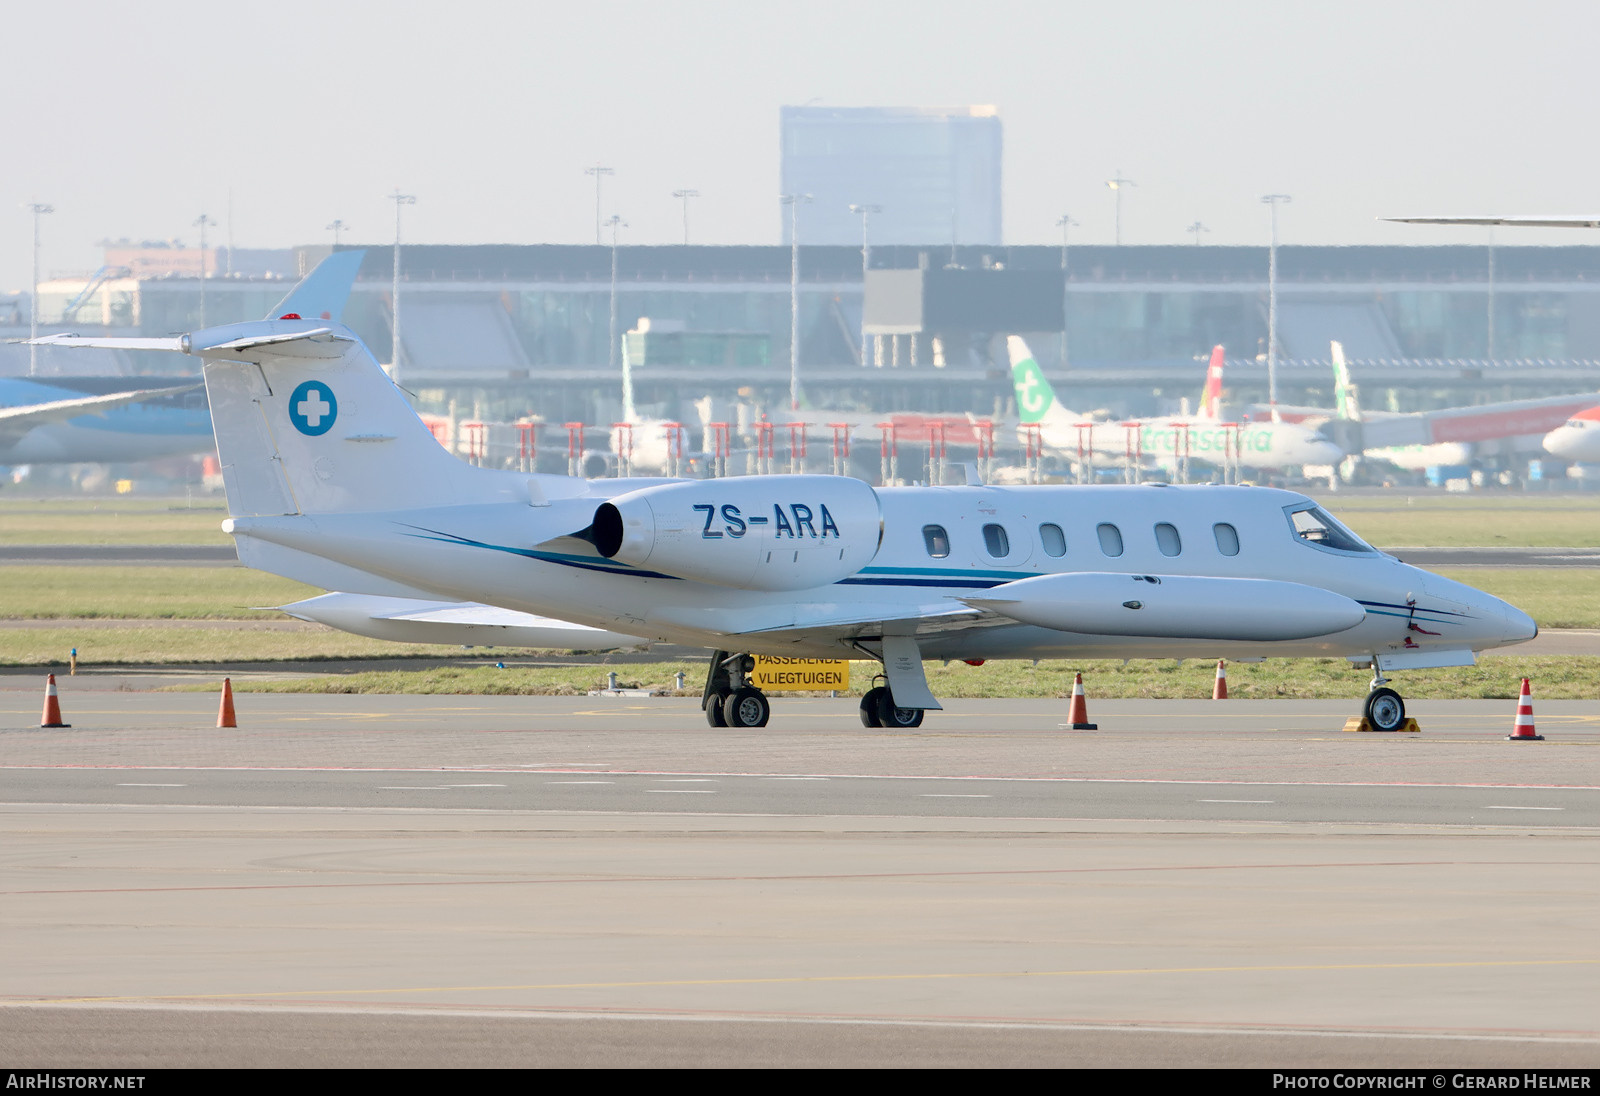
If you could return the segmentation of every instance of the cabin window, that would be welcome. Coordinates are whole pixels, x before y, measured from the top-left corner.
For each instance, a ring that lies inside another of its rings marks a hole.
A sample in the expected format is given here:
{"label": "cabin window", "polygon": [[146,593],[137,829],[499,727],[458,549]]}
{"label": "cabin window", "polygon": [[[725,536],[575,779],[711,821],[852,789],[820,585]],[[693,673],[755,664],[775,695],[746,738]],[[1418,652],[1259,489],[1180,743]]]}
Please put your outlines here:
{"label": "cabin window", "polygon": [[1302,505],[1299,509],[1286,510],[1294,533],[1299,540],[1323,548],[1352,553],[1374,553],[1373,549],[1321,508],[1314,505]]}
{"label": "cabin window", "polygon": [[938,525],[928,525],[923,527],[923,533],[926,549],[929,556],[935,558],[944,558],[949,556],[950,548],[948,536],[945,529]]}
{"label": "cabin window", "polygon": [[1101,548],[1104,554],[1109,557],[1118,557],[1122,555],[1124,550],[1123,539],[1119,529],[1115,524],[1103,523],[1098,526],[1097,533]]}
{"label": "cabin window", "polygon": [[1157,545],[1162,554],[1169,557],[1178,556],[1181,552],[1181,539],[1177,529],[1169,523],[1158,523],[1154,528]]}
{"label": "cabin window", "polygon": [[1042,545],[1047,555],[1056,558],[1064,556],[1067,549],[1063,532],[1058,525],[1050,523],[1040,525],[1039,530]]}
{"label": "cabin window", "polygon": [[1004,528],[997,524],[985,524],[982,529],[985,545],[988,552],[992,557],[1002,559],[1010,555],[1009,539]]}
{"label": "cabin window", "polygon": [[1219,523],[1213,526],[1214,535],[1217,547],[1220,553],[1226,556],[1235,556],[1239,554],[1240,544],[1236,529],[1231,524]]}

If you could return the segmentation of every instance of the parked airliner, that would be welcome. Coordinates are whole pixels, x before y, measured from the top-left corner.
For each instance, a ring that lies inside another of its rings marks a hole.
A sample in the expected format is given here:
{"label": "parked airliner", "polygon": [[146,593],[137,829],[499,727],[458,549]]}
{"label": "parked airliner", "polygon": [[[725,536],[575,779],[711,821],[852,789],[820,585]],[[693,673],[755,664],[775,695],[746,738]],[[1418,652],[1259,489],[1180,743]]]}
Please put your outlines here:
{"label": "parked airliner", "polygon": [[[1527,640],[1537,632],[1531,618],[1492,596],[1410,566],[1371,548],[1305,496],[1277,489],[1225,486],[872,487],[857,479],[820,475],[771,475],[708,480],[588,480],[470,467],[441,448],[353,331],[332,320],[308,320],[288,309],[279,318],[194,331],[165,346],[203,361],[231,517],[225,523],[245,564],[331,590],[489,604],[647,639],[714,647],[701,703],[712,725],[762,726],[769,702],[747,679],[751,654],[881,660],[884,680],[860,701],[867,726],[913,727],[939,706],[923,674],[923,659],[1340,657],[1375,671],[1363,712],[1378,728],[1395,729],[1405,719],[1403,698],[1387,686],[1386,671],[1472,664],[1475,652]],[[102,345],[101,340],[52,337],[56,345]]]}
{"label": "parked airliner", "polygon": [[1198,415],[1154,417],[1121,423],[1088,423],[1086,417],[1063,407],[1022,337],[1010,336],[1008,346],[1019,416],[1024,427],[1035,423],[1044,446],[1076,461],[1082,453],[1084,461],[1095,464],[1123,464],[1131,441],[1136,447],[1135,459],[1169,466],[1183,457],[1220,465],[1233,462],[1243,467],[1270,470],[1337,463],[1345,454],[1336,444],[1305,425],[1273,421],[1227,424],[1220,417],[1223,347],[1214,348]]}
{"label": "parked airliner", "polygon": [[154,378],[61,377],[57,378],[0,378],[0,465],[136,461],[209,450],[213,445],[211,425],[199,379],[157,383]]}

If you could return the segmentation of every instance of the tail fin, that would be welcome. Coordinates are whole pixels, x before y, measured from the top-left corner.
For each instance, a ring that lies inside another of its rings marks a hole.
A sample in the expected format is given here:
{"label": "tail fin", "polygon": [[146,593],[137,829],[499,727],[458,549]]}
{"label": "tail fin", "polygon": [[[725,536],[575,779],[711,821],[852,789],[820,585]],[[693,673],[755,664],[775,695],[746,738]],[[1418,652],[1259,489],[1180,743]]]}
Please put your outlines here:
{"label": "tail fin", "polygon": [[332,253],[324,259],[293,288],[290,292],[265,318],[269,320],[295,316],[310,320],[339,321],[365,254],[364,248]]}
{"label": "tail fin", "polygon": [[398,509],[528,498],[527,477],[471,468],[444,450],[353,332],[339,325],[299,320],[242,323],[195,333],[189,352],[201,356],[229,509],[236,516]]}
{"label": "tail fin", "polygon": [[1037,423],[1049,417],[1075,417],[1072,412],[1062,407],[1024,340],[1017,336],[1009,336],[1007,342],[1019,417],[1023,424]]}
{"label": "tail fin", "polygon": [[1222,386],[1225,357],[1224,348],[1221,344],[1214,346],[1210,359],[1205,383],[1200,402],[1199,418],[1215,421],[1220,419],[1221,411]]}
{"label": "tail fin", "polygon": [[1342,345],[1338,340],[1330,343],[1335,382],[1335,406],[1337,419],[1358,422],[1362,421],[1362,413],[1359,405],[1358,388],[1352,381]]}

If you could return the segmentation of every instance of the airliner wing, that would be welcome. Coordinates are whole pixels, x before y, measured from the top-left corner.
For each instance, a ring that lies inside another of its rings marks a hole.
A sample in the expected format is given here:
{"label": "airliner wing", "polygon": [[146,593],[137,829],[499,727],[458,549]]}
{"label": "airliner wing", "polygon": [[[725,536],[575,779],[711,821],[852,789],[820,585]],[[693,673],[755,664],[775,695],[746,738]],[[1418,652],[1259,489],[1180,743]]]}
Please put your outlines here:
{"label": "airliner wing", "polygon": [[177,394],[194,390],[201,386],[197,383],[128,391],[96,396],[62,400],[0,409],[0,437],[15,438],[38,426],[64,421],[88,414],[101,414],[110,410],[156,397]]}
{"label": "airliner wing", "polygon": [[1397,217],[1380,219],[1392,222],[1418,224],[1572,228],[1600,228],[1600,217],[1580,216],[1522,216],[1504,217],[1482,216],[1478,217]]}

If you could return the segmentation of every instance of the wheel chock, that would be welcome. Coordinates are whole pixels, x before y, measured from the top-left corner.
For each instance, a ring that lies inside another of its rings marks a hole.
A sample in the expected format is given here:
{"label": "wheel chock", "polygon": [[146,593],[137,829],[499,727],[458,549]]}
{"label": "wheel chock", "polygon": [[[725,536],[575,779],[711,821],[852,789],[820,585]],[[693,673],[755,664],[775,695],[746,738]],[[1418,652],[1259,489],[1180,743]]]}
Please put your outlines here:
{"label": "wheel chock", "polygon": [[1343,732],[1390,733],[1420,733],[1420,728],[1416,719],[1408,717],[1403,724],[1393,732],[1383,732],[1373,726],[1369,720],[1364,717],[1350,717],[1343,728]]}

